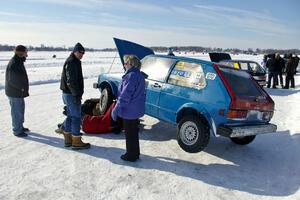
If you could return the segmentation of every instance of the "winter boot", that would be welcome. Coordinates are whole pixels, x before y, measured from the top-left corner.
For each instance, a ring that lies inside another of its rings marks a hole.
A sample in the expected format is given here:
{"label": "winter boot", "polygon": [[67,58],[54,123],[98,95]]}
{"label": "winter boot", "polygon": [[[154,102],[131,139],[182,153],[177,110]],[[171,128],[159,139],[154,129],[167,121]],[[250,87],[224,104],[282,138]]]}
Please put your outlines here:
{"label": "winter boot", "polygon": [[72,136],[72,149],[75,150],[86,149],[90,148],[90,143],[83,143],[82,140],[81,136]]}
{"label": "winter boot", "polygon": [[72,137],[71,133],[65,132],[63,132],[64,138],[65,147],[71,147],[72,145]]}
{"label": "winter boot", "polygon": [[62,124],[58,124],[57,126],[58,128],[54,131],[59,134],[63,134],[64,131],[63,126],[63,122]]}

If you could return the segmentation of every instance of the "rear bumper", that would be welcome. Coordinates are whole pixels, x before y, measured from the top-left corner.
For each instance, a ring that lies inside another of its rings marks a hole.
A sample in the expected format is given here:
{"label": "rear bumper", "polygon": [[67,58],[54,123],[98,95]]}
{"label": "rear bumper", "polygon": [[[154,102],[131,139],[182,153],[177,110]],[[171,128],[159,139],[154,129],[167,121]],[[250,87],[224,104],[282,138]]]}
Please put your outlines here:
{"label": "rear bumper", "polygon": [[265,81],[257,81],[259,85],[263,86],[267,85],[267,82]]}
{"label": "rear bumper", "polygon": [[227,137],[232,137],[230,138],[236,137],[240,137],[256,135],[268,133],[276,132],[277,128],[277,126],[273,124],[269,123],[267,124],[260,125],[244,126],[230,126],[226,125],[218,127],[217,132],[218,135],[221,135]]}

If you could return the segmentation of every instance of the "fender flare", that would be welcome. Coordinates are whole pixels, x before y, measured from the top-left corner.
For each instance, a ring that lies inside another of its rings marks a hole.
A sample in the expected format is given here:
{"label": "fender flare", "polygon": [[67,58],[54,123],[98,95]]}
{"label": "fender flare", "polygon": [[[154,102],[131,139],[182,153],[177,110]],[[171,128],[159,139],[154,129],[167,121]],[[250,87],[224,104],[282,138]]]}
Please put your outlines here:
{"label": "fender flare", "polygon": [[111,90],[114,97],[117,98],[118,92],[118,88],[116,84],[112,81],[104,81],[100,83],[99,86],[100,91],[102,91],[104,88],[109,87]]}
{"label": "fender flare", "polygon": [[177,124],[182,117],[183,117],[184,113],[184,112],[188,112],[185,114],[191,113],[189,114],[194,114],[202,116],[207,123],[206,123],[209,127],[210,131],[217,137],[216,131],[216,127],[215,123],[213,119],[207,110],[202,106],[198,104],[192,103],[186,103],[179,108],[176,113],[176,122]]}

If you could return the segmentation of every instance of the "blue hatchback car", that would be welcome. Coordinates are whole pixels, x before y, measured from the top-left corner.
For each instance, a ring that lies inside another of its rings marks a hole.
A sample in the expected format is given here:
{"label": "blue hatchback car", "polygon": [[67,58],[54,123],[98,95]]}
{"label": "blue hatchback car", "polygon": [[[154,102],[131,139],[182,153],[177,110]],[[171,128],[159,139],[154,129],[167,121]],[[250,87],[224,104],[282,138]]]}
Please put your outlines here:
{"label": "blue hatchback car", "polygon": [[[142,63],[141,71],[145,74],[146,80],[146,114],[164,121],[177,125],[177,137],[178,143],[182,149],[188,152],[193,153],[201,151],[207,146],[211,135],[229,137],[234,143],[243,145],[252,142],[258,134],[276,132],[277,126],[269,122],[273,116],[274,108],[274,103],[270,96],[261,88],[247,72],[224,66],[211,62],[184,57],[157,55],[150,49],[128,41],[114,38],[121,60],[125,54],[133,54],[137,56],[141,59]],[[100,109],[103,114],[110,105],[117,96],[118,86],[121,81],[123,73],[108,73],[99,75],[98,82],[93,85],[101,91],[100,102]]]}

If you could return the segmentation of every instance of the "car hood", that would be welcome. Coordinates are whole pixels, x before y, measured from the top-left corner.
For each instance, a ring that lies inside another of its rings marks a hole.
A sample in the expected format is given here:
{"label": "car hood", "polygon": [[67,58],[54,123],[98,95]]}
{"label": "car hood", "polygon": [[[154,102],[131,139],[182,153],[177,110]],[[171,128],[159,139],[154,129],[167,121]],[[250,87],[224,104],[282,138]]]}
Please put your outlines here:
{"label": "car hood", "polygon": [[123,56],[128,54],[135,55],[141,60],[146,56],[149,55],[154,55],[154,51],[151,49],[147,47],[145,47],[139,44],[125,40],[122,40],[117,38],[113,38],[121,60],[121,61],[124,66]]}

